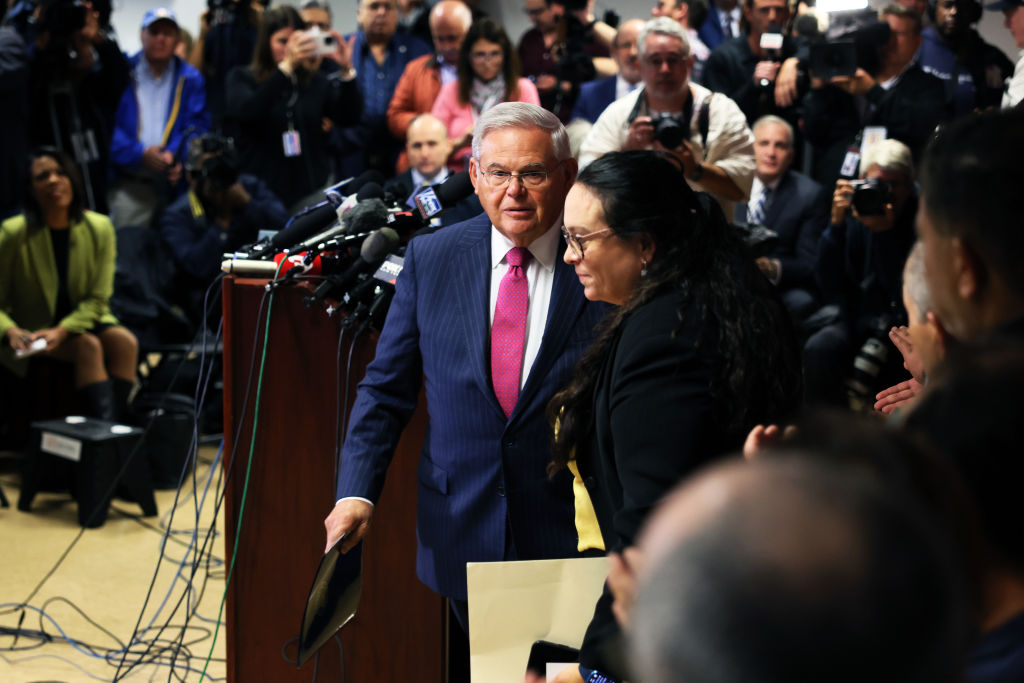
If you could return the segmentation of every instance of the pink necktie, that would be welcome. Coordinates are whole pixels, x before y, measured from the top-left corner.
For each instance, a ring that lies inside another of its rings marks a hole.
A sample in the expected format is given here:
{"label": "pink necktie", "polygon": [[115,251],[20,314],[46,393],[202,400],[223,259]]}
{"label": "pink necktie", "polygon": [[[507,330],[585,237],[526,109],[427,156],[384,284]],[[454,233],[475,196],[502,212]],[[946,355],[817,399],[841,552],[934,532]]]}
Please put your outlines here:
{"label": "pink necktie", "polygon": [[507,418],[511,415],[518,397],[522,367],[529,295],[526,268],[531,253],[526,248],[514,247],[506,253],[508,269],[500,283],[491,333],[491,372],[494,391]]}

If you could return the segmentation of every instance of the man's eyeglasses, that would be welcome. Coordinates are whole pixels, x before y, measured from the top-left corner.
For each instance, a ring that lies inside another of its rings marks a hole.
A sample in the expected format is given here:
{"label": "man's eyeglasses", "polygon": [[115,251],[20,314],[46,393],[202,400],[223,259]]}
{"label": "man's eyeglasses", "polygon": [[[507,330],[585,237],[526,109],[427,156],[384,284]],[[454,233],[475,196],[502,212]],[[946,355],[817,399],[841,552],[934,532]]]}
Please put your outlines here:
{"label": "man's eyeglasses", "polygon": [[561,231],[564,239],[569,248],[573,253],[575,257],[581,261],[584,259],[585,251],[584,246],[585,242],[612,231],[611,227],[589,233],[585,235],[577,235],[570,233],[568,229],[563,225]]}
{"label": "man's eyeglasses", "polygon": [[659,69],[666,64],[672,69],[677,68],[687,62],[689,56],[674,54],[664,57],[656,55],[644,56],[643,61],[654,68]]}
{"label": "man's eyeglasses", "polygon": [[521,185],[528,188],[537,188],[543,186],[547,181],[550,174],[546,171],[526,171],[516,174],[501,170],[489,170],[482,173],[489,186],[496,188],[501,188],[507,186],[513,178],[518,179]]}

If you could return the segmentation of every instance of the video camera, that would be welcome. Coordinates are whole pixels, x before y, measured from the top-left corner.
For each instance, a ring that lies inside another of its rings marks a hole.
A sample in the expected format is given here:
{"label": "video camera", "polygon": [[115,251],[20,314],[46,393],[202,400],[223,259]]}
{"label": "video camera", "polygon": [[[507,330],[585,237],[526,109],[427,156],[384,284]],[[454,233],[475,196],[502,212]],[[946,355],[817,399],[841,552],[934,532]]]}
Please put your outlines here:
{"label": "video camera", "polygon": [[827,81],[833,78],[853,76],[859,67],[870,74],[876,74],[880,66],[880,51],[889,41],[891,30],[886,22],[878,20],[876,13],[871,10],[858,10],[853,12],[831,13],[829,28],[821,38],[810,46],[809,69],[813,77]]}
{"label": "video camera", "polygon": [[186,169],[193,178],[197,178],[204,192],[210,194],[220,192],[232,186],[238,179],[239,173],[233,140],[214,134],[207,134],[190,139]]}

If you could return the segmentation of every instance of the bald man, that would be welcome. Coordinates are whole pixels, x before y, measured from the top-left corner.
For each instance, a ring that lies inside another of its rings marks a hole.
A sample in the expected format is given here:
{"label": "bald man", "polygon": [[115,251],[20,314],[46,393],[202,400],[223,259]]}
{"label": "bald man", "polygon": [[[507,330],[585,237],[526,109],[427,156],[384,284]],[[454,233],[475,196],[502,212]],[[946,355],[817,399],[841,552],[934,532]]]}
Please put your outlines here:
{"label": "bald man", "polygon": [[[461,45],[472,22],[471,9],[459,0],[443,0],[432,8],[429,18],[430,28],[435,52],[412,60],[406,67],[397,85],[387,111],[388,126],[392,134],[401,141],[405,139],[409,125],[417,115],[430,111],[442,85],[457,79],[456,66]],[[409,167],[408,153],[403,153],[396,166],[396,172],[401,173]]]}
{"label": "bald man", "polygon": [[[409,162],[409,168],[387,183],[384,189],[403,194],[408,206],[415,208],[414,196],[426,187],[443,183],[450,175],[445,162],[451,151],[446,125],[431,113],[424,113],[414,117],[407,130],[405,153]],[[482,213],[483,209],[475,194],[469,194],[466,199],[434,219],[434,227],[442,227],[466,220]]]}
{"label": "bald man", "polygon": [[572,114],[572,119],[584,119],[593,124],[608,105],[617,99],[630,93],[641,82],[641,75],[637,39],[645,24],[643,19],[630,19],[623,23],[616,34],[612,47],[612,56],[618,67],[618,74],[601,79],[583,83]]}
{"label": "bald man", "polygon": [[649,683],[731,681],[854,681],[949,682],[961,680],[966,613],[956,564],[936,522],[901,487],[874,474],[808,453],[796,453],[719,465],[690,480],[666,500],[640,540],[646,558],[630,623],[630,651],[636,679]]}

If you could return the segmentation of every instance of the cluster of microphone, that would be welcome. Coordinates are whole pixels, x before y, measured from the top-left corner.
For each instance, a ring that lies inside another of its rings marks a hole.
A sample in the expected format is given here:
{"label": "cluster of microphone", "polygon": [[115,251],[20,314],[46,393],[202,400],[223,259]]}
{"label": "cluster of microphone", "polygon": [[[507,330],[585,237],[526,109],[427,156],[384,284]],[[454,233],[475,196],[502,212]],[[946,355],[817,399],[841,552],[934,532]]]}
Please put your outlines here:
{"label": "cluster of microphone", "polygon": [[328,313],[346,309],[343,325],[350,326],[357,323],[381,325],[394,292],[394,284],[401,270],[405,248],[411,238],[437,230],[439,213],[453,207],[472,193],[473,189],[466,172],[455,174],[440,184],[425,188],[414,196],[415,210],[405,205],[411,191],[400,184],[387,193],[382,189],[383,177],[377,171],[368,171],[356,178],[343,181],[325,190],[323,200],[299,212],[272,236],[225,255],[222,265],[223,272],[270,279],[268,290],[303,279],[319,280],[315,289],[303,301],[308,307],[325,303]]}

